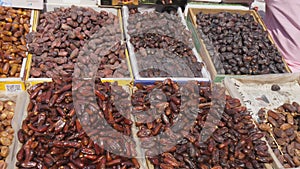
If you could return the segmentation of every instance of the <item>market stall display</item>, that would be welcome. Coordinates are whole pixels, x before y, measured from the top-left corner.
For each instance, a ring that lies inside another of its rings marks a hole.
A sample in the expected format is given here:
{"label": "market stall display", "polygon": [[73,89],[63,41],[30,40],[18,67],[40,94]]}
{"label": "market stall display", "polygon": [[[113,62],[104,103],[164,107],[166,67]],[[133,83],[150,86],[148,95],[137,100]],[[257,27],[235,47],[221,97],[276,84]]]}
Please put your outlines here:
{"label": "market stall display", "polygon": [[[209,9],[190,5],[187,19],[176,5],[128,6],[109,8],[102,8],[89,1],[85,4],[77,2],[63,3],[59,0],[48,0],[43,11],[38,12],[34,10],[0,7],[0,90],[15,91],[27,88],[27,93],[0,93],[0,168],[26,168],[92,169],[96,168],[127,169],[194,169],[265,168],[269,169],[278,168],[293,169],[300,166],[299,147],[300,75],[291,73],[266,30],[263,22],[255,11],[242,8]],[[219,82],[224,79],[225,88],[215,85],[212,81]]]}

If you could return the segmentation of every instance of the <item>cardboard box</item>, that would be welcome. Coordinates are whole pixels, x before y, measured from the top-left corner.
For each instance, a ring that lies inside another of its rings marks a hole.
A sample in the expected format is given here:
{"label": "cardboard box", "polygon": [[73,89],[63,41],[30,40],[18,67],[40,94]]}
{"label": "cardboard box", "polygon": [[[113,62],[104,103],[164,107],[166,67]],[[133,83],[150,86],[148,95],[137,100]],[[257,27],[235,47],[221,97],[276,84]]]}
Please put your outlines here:
{"label": "cardboard box", "polygon": [[139,5],[139,0],[99,0],[98,4],[101,6],[115,6],[130,5]]}

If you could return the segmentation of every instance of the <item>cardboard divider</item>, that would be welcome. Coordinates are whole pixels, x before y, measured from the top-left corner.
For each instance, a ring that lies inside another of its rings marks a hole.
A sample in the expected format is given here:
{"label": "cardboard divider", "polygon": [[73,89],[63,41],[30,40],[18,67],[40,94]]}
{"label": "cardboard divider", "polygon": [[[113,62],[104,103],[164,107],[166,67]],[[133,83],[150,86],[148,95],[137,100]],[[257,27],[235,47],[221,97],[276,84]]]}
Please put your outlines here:
{"label": "cardboard divider", "polygon": [[[268,110],[277,108],[285,103],[290,103],[294,101],[300,103],[300,73],[290,73],[286,74],[278,74],[262,75],[243,77],[225,77],[224,84],[230,95],[239,99],[240,99],[242,104],[247,107],[251,114],[254,120],[258,121],[258,114],[259,109],[264,108]],[[268,144],[269,148],[269,152],[274,160],[273,167],[277,169],[284,169],[283,165],[279,161],[273,151]],[[281,89],[278,91],[272,91],[270,87],[274,84],[279,85]],[[270,102],[268,103],[260,99],[264,96]]]}
{"label": "cardboard divider", "polygon": [[[213,14],[221,12],[226,12],[244,14],[249,14],[253,16],[254,20],[260,24],[265,31],[268,31],[264,23],[258,13],[254,10],[235,9],[217,8],[208,8],[202,7],[200,8],[189,8],[188,11],[187,21],[193,23],[189,25],[189,29],[194,29],[192,30],[194,37],[194,41],[199,45],[198,50],[203,59],[207,66],[207,68],[211,74],[211,76],[212,80],[216,82],[220,82],[227,76],[233,77],[237,77],[250,76],[248,75],[236,75],[218,74],[215,64],[207,49],[207,47],[197,29],[196,16],[199,12],[208,13]],[[286,63],[283,57],[282,59],[285,65],[285,70],[286,68],[287,72],[291,72]],[[268,32],[267,32],[269,40],[274,44],[274,41]],[[277,47],[276,47],[278,51],[279,51]]]}

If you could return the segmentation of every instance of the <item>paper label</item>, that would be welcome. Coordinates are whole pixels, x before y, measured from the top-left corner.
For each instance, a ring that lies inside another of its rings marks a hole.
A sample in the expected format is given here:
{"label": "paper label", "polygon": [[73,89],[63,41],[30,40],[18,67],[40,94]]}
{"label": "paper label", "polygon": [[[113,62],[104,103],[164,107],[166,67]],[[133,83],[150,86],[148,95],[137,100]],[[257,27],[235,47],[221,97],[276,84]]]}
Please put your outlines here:
{"label": "paper label", "polygon": [[0,0],[0,6],[5,6],[21,8],[38,9],[43,9],[43,0]]}
{"label": "paper label", "polygon": [[7,92],[12,92],[21,91],[22,90],[22,86],[19,84],[6,84],[5,87]]}

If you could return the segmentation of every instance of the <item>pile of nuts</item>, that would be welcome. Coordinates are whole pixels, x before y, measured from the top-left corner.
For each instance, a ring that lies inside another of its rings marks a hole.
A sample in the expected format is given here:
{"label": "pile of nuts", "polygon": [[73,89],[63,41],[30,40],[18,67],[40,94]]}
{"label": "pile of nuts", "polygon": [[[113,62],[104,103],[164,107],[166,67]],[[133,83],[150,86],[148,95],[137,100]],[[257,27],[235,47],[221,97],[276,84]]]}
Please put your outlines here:
{"label": "pile of nuts", "polygon": [[[137,85],[138,89],[133,95],[134,114],[136,117],[137,121],[148,120],[143,118],[143,114],[147,115],[145,111],[155,114],[151,109],[151,105],[157,108],[156,112],[161,112],[160,116],[155,121],[146,123],[137,123],[140,129],[137,136],[140,137],[142,147],[147,149],[146,154],[153,165],[155,169],[180,168],[192,169],[201,168],[205,169],[212,168],[216,169],[221,168],[227,169],[232,168],[256,168],[258,169],[265,168],[265,163],[271,163],[272,159],[268,153],[267,142],[260,140],[264,135],[255,126],[251,116],[245,107],[241,106],[240,100],[225,96],[225,92],[223,88],[211,91],[207,84],[201,84],[198,82],[190,82],[182,87],[168,79],[162,83],[158,83],[149,86]],[[162,148],[173,142],[166,142],[163,138],[154,142],[148,142],[152,137],[164,132],[172,138],[177,138],[183,135],[185,136],[177,141],[175,146],[160,155],[153,156],[156,147]],[[192,123],[192,127],[188,127],[187,120],[191,120],[195,116],[194,123]],[[177,123],[183,126],[177,126],[171,130],[167,130],[173,127]],[[146,96],[150,92],[154,94]],[[178,94],[179,88],[181,92]],[[182,121],[178,121],[179,117]]]}
{"label": "pile of nuts", "polygon": [[[116,86],[115,91],[110,91],[110,84],[97,82],[94,89],[90,83],[83,81],[77,81],[72,84],[72,77],[67,78],[53,79],[54,82],[42,83],[36,85],[28,90],[30,97],[30,102],[27,109],[28,115],[22,124],[22,128],[18,132],[18,138],[22,145],[21,149],[17,152],[17,161],[16,166],[20,168],[65,168],[63,169],[76,168],[139,168],[139,164],[136,159],[123,157],[116,155],[105,150],[102,144],[93,138],[93,134],[100,134],[106,132],[101,130],[101,125],[92,125],[99,124],[97,120],[103,117],[108,121],[111,126],[118,126],[124,127],[124,133],[130,136],[131,132],[127,132],[127,128],[133,123],[128,120],[123,119],[118,115],[112,102],[114,98],[110,97],[112,92],[122,92],[120,88]],[[123,100],[129,95],[117,93],[120,95],[118,100]],[[90,130],[86,127],[86,123],[94,127],[94,130]],[[106,133],[106,137],[110,137],[110,133]],[[91,99],[96,100],[94,104]],[[92,94],[95,98],[91,98]],[[111,145],[118,147],[112,143]]]}
{"label": "pile of nuts", "polygon": [[248,74],[255,75],[260,74],[281,73],[285,73],[286,71],[285,65],[279,52],[274,44],[269,40],[268,33],[258,22],[256,22],[251,14],[244,14],[244,15],[236,13],[222,12],[214,14],[208,14],[200,12],[196,15],[197,19],[198,31],[206,46],[209,54],[213,60],[218,73],[225,74],[234,74],[238,75],[243,74]]}
{"label": "pile of nuts", "polygon": [[26,45],[26,36],[30,30],[30,26],[31,10],[23,9],[15,9],[13,8],[0,6],[0,57],[1,55],[0,62],[0,78],[11,77],[20,77],[20,73],[23,60],[26,56],[27,49]]}
{"label": "pile of nuts", "polygon": [[[78,55],[82,47],[86,44],[93,34],[97,33],[101,27],[112,24],[119,25],[119,18],[111,13],[104,12],[106,11],[97,12],[90,8],[86,8],[73,6],[72,7],[55,9],[54,11],[42,13],[40,17],[40,22],[37,28],[37,32],[30,33],[27,37],[29,45],[29,52],[33,54],[33,59],[30,73],[31,77],[46,77],[53,78],[72,74],[74,70],[74,65],[77,61]],[[115,29],[111,30],[115,32]]]}
{"label": "pile of nuts", "polygon": [[9,146],[12,144],[14,136],[14,131],[11,124],[14,115],[15,107],[15,102],[11,101],[0,101],[0,167],[4,169],[6,168],[6,165],[5,160],[9,153]]}
{"label": "pile of nuts", "polygon": [[142,77],[165,77],[169,76],[182,77],[203,77],[201,72],[203,65],[198,61],[191,48],[190,48],[185,44],[171,37],[152,33],[148,33],[143,35],[135,36],[131,37],[130,41],[133,45],[135,49],[137,61],[137,65],[139,66],[140,72],[139,72]]}
{"label": "pile of nuts", "polygon": [[300,166],[300,127],[299,129],[300,123],[300,105],[294,101],[292,104],[285,103],[274,111],[270,110],[266,111],[267,110],[261,109],[258,113],[260,118],[259,125],[260,130],[264,131],[267,139],[276,156],[281,163],[285,168],[294,168]]}

